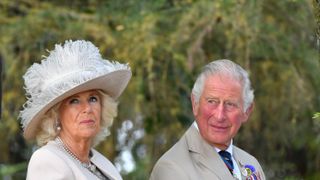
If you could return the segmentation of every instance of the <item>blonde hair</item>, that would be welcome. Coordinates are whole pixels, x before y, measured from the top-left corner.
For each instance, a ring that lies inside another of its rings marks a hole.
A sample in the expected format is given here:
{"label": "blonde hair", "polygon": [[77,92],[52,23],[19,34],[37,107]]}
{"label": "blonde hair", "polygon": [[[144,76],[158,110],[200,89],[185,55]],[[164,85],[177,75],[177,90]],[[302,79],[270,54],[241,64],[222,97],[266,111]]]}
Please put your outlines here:
{"label": "blonde hair", "polygon": [[[117,107],[118,103],[114,99],[104,92],[100,90],[98,90],[98,92],[101,96],[102,103],[101,114],[100,130],[96,136],[94,137],[92,147],[96,146],[110,134],[109,128],[112,124],[113,123],[113,119],[117,116]],[[36,139],[38,146],[42,146],[46,144],[51,140],[54,140],[59,134],[59,130],[57,130],[57,126],[59,122],[58,117],[59,119],[59,115],[58,110],[61,104],[61,102],[51,108],[41,119],[40,129],[39,130],[36,134]]]}

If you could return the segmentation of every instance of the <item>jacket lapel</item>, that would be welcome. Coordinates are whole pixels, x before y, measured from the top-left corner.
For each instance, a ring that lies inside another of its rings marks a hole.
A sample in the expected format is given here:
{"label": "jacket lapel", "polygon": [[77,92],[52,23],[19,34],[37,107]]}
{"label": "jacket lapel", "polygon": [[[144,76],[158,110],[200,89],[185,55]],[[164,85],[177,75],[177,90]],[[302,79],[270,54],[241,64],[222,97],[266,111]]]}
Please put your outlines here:
{"label": "jacket lapel", "polygon": [[232,179],[233,177],[230,173],[223,161],[213,147],[206,142],[201,136],[197,129],[196,129],[193,124],[188,130],[186,134],[187,146],[188,144],[189,151],[195,158],[196,164],[200,163],[221,179]]}
{"label": "jacket lapel", "polygon": [[233,148],[233,155],[236,162],[239,168],[241,175],[241,177],[242,179],[246,179],[246,176],[244,176],[244,168],[243,168],[245,164],[246,163],[242,160],[241,156],[240,156],[235,148]]}
{"label": "jacket lapel", "polygon": [[240,152],[236,146],[234,146],[233,151],[233,155],[236,162],[239,168],[241,175],[242,179],[249,179],[247,178],[252,179],[252,177],[250,178],[250,177],[245,169],[246,164],[247,165],[253,165],[256,171],[253,173],[255,174],[257,179],[259,180],[264,179],[261,173],[264,173],[259,171],[261,170],[259,169],[257,164],[253,162],[248,160],[249,158],[244,157],[246,156],[241,156]]}
{"label": "jacket lapel", "polygon": [[95,150],[93,149],[91,149],[93,153],[91,160],[100,170],[112,180],[119,180],[119,179],[116,172],[114,172],[114,168],[111,164],[107,163],[106,164],[107,160]]}

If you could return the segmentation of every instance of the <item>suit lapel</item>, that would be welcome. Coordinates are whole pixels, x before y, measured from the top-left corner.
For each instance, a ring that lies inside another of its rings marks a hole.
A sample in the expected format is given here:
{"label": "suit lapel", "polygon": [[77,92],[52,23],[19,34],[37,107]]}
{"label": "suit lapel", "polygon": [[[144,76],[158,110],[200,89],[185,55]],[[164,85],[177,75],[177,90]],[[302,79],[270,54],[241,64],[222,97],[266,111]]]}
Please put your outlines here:
{"label": "suit lapel", "polygon": [[242,178],[242,179],[246,179],[249,177],[245,176],[246,174],[245,165],[250,165],[254,166],[254,167],[256,171],[255,173],[258,179],[258,180],[263,179],[264,175],[262,176],[260,169],[259,167],[258,169],[258,164],[257,164],[252,161],[250,161],[248,157],[241,155],[240,150],[235,146],[234,145],[233,152],[234,158],[236,162],[238,165]]}
{"label": "suit lapel", "polygon": [[245,164],[245,163],[239,154],[236,148],[233,148],[233,155],[236,162],[239,168],[241,175],[242,179],[246,179],[246,176],[242,175],[245,173],[243,173],[244,169],[243,168]]}
{"label": "suit lapel", "polygon": [[196,161],[204,166],[217,176],[222,179],[229,179],[233,178],[223,161],[213,147],[210,145],[205,141],[203,139],[196,128],[195,128],[193,124],[188,130],[186,134],[187,146],[188,144],[189,152],[191,153],[196,157],[195,159]]}

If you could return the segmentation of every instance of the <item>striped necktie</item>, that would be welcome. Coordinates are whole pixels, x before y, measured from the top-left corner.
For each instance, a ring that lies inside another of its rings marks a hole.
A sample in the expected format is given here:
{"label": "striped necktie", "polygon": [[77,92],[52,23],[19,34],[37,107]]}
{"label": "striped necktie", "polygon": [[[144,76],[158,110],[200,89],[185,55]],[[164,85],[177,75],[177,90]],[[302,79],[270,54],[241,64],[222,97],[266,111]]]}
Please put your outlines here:
{"label": "striped necktie", "polygon": [[224,150],[220,150],[222,151],[219,151],[219,154],[229,170],[232,175],[233,173],[234,166],[232,161],[231,154],[228,152]]}

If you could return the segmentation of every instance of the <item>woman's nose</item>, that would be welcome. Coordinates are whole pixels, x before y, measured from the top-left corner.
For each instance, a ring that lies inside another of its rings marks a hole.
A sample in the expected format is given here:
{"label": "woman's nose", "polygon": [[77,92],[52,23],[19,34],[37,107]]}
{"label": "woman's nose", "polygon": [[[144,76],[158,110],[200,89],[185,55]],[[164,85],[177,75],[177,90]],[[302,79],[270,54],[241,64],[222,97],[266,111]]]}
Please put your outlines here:
{"label": "woman's nose", "polygon": [[90,103],[86,102],[85,104],[84,102],[84,112],[88,113],[91,112],[92,112],[92,107]]}

